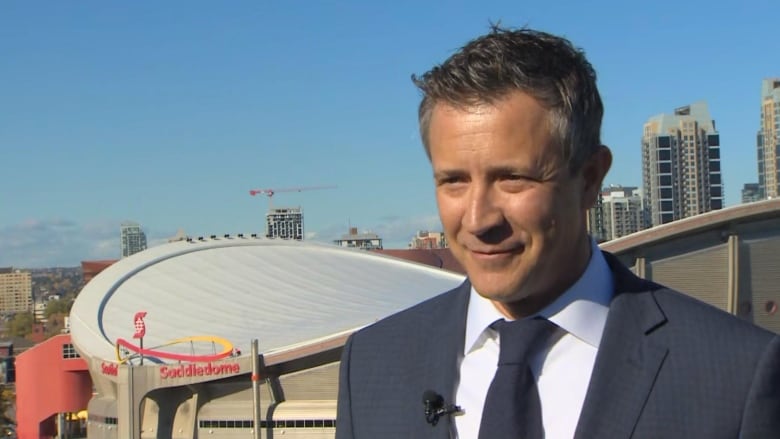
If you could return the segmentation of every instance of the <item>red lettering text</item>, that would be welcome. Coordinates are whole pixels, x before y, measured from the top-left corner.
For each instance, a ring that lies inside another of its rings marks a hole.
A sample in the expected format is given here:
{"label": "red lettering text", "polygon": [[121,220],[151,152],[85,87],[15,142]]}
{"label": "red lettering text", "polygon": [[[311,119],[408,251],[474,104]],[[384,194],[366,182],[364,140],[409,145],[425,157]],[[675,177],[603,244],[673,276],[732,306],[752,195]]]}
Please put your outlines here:
{"label": "red lettering text", "polygon": [[215,376],[235,374],[240,373],[240,367],[238,363],[208,363],[205,367],[190,363],[191,364],[182,364],[174,366],[164,366],[160,367],[160,379],[209,376]]}
{"label": "red lettering text", "polygon": [[118,374],[118,365],[113,363],[105,363],[105,362],[101,364],[101,371],[104,375],[117,376]]}

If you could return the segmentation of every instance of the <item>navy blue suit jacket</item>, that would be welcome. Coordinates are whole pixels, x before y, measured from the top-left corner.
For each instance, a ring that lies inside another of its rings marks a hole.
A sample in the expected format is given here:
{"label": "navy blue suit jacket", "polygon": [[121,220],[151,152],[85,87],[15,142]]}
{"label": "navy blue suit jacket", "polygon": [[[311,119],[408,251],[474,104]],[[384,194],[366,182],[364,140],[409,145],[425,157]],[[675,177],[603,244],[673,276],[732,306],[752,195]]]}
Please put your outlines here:
{"label": "navy blue suit jacket", "polygon": [[[604,438],[780,438],[780,337],[685,295],[637,277],[610,255],[604,254],[614,274],[615,292],[575,436],[579,439]],[[428,389],[438,392],[448,402],[452,402],[464,343],[466,310],[471,286],[467,281],[459,287],[378,322],[353,334],[347,342],[342,356],[338,400],[337,439],[449,438],[452,420],[446,416],[434,427],[425,421],[422,393]]]}

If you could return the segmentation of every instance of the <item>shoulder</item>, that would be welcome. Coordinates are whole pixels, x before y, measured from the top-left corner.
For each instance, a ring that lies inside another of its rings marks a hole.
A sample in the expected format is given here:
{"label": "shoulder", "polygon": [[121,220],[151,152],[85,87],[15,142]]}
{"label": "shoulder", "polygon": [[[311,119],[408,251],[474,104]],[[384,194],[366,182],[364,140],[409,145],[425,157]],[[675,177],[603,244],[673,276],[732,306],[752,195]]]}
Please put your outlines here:
{"label": "shoulder", "polygon": [[738,341],[756,340],[764,344],[769,342],[775,334],[752,323],[688,295],[670,288],[661,286],[652,293],[655,300],[666,316],[668,321],[671,326],[696,332],[702,336],[708,334]]}
{"label": "shoulder", "polygon": [[669,337],[673,343],[695,343],[701,345],[711,344],[715,348],[720,344],[742,345],[743,347],[764,348],[776,334],[757,326],[750,322],[684,293],[660,284],[637,277],[611,255],[605,253],[606,257],[614,276],[615,284],[615,295],[610,306],[610,313],[618,314],[622,317],[619,321],[627,325],[637,322],[646,333]]}
{"label": "shoulder", "polygon": [[459,342],[462,350],[462,336],[465,326],[465,315],[470,287],[467,282],[457,288],[424,301],[416,305],[385,318],[352,334],[347,341],[342,358],[341,366],[343,373],[348,373],[354,383],[366,389],[385,389],[391,377],[407,377],[420,376],[425,370],[424,364],[434,363],[441,357],[451,354],[452,362],[456,361],[456,350]]}
{"label": "shoulder", "polygon": [[736,354],[750,357],[761,354],[776,335],[769,331],[716,307],[684,293],[652,282],[642,281],[647,289],[643,291],[624,292],[616,295],[610,307],[610,313],[615,312],[623,317],[619,320],[634,319],[645,322],[644,332],[657,340],[664,340],[668,345],[683,348],[689,352],[699,352],[709,355],[719,355],[728,356]]}

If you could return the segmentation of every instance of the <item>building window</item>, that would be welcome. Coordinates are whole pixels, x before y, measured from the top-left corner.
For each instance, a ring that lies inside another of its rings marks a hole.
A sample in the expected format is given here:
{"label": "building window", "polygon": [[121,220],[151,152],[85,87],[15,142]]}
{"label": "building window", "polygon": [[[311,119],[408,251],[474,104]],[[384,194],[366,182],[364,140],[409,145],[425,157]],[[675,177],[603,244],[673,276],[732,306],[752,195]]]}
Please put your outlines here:
{"label": "building window", "polygon": [[719,172],[720,170],[720,163],[719,161],[711,160],[709,163],[709,171],[712,172]]}
{"label": "building window", "polygon": [[91,422],[99,423],[107,425],[118,425],[118,418],[114,417],[100,416],[102,415],[89,414],[87,419]]}
{"label": "building window", "polygon": [[[336,423],[335,419],[311,419],[309,420],[261,420],[260,427],[263,428],[334,428]],[[200,428],[207,429],[234,429],[239,428],[250,429],[254,427],[254,422],[251,420],[199,420],[198,424]]]}
{"label": "building window", "polygon": [[77,351],[75,349],[72,343],[67,343],[62,345],[62,358],[65,359],[72,359],[81,358]]}
{"label": "building window", "polygon": [[712,186],[710,189],[710,196],[713,198],[720,198],[721,196],[721,187],[719,186]]}
{"label": "building window", "polygon": [[718,199],[713,199],[711,202],[711,207],[713,210],[717,210],[722,209],[722,200]]}

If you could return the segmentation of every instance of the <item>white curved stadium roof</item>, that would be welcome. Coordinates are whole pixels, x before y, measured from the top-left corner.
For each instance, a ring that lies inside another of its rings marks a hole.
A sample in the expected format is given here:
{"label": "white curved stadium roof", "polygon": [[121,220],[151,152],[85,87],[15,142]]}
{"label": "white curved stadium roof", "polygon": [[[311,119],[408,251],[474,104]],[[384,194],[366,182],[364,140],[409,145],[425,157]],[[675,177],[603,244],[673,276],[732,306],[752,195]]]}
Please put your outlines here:
{"label": "white curved stadium roof", "polygon": [[[204,335],[224,338],[248,354],[251,340],[257,337],[261,353],[281,351],[354,330],[451,288],[462,282],[464,276],[434,268],[363,251],[345,249],[330,245],[281,240],[227,238],[203,241],[179,242],[157,246],[118,261],[99,274],[82,289],[71,311],[70,322],[73,342],[83,355],[116,362],[115,343],[118,338],[134,342],[134,314],[145,310],[146,335],[143,341],[146,348],[160,347],[175,339]],[[163,348],[171,352],[203,354],[210,348],[187,343]]]}

